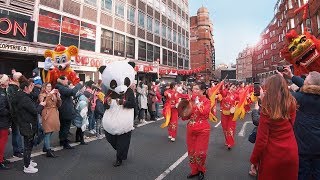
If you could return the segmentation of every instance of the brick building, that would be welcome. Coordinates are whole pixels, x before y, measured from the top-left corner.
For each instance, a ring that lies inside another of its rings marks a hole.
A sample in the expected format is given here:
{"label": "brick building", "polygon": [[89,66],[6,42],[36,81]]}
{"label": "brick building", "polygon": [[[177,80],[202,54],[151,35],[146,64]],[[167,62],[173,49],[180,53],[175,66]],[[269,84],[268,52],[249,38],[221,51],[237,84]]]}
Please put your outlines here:
{"label": "brick building", "polygon": [[209,12],[207,8],[201,7],[197,12],[197,16],[192,16],[190,19],[190,50],[191,48],[190,56],[190,60],[191,68],[194,69],[205,65],[205,69],[197,75],[202,75],[204,79],[209,80],[213,78],[213,73],[215,69],[215,52],[213,34],[213,25],[209,18]]}
{"label": "brick building", "polygon": [[286,43],[285,34],[291,29],[295,29],[299,33],[303,33],[304,27],[308,27],[309,31],[318,38],[320,38],[320,0],[309,0],[309,19],[305,22],[302,20],[303,12],[296,15],[294,11],[303,5],[308,1],[306,0],[278,0],[274,8],[274,16],[272,20],[264,30],[261,34],[261,40],[257,43],[253,53],[253,78],[258,81],[263,81],[267,77],[275,73],[276,66],[281,65],[288,64],[280,56],[280,51]]}
{"label": "brick building", "polygon": [[[0,52],[0,73],[9,73],[10,68],[16,67],[18,71],[27,72],[31,72],[34,67],[43,67],[43,54],[45,49],[53,49],[58,42],[66,46],[75,45],[80,49],[80,53],[72,67],[86,79],[96,79],[98,75],[96,66],[105,64],[111,61],[125,59],[136,62],[139,79],[143,79],[154,80],[161,69],[190,69],[189,56],[189,15],[188,0],[0,0],[0,15],[18,23],[19,24],[28,23],[27,39],[25,36],[17,37],[2,32],[8,29],[5,22],[0,22],[0,37],[1,41]],[[174,79],[178,76],[176,71],[169,71],[161,77],[175,80]]]}
{"label": "brick building", "polygon": [[237,58],[236,61],[236,79],[239,81],[248,82],[252,82],[252,58],[253,48],[252,48],[248,46],[243,51],[239,53]]}

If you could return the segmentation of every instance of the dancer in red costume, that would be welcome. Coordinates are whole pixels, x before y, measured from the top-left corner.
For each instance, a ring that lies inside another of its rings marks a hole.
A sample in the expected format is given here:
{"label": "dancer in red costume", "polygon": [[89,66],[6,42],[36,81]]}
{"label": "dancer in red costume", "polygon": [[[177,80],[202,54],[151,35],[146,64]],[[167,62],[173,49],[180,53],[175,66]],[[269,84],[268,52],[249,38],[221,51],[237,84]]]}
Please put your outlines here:
{"label": "dancer in red costume", "polygon": [[211,107],[211,102],[204,94],[206,90],[206,84],[200,84],[194,85],[192,89],[193,93],[191,100],[192,104],[193,104],[192,108],[192,112],[190,118],[185,119],[190,119],[187,125],[187,144],[189,160],[189,164],[191,168],[191,173],[186,178],[192,178],[198,175],[200,180],[204,179],[204,174],[206,171],[205,164],[207,153],[209,141],[210,133],[210,125],[208,121]]}
{"label": "dancer in red costume", "polygon": [[231,85],[230,89],[229,90],[224,87],[226,86],[223,86],[223,88],[221,92],[222,98],[220,106],[222,111],[221,116],[221,123],[225,137],[225,144],[229,150],[234,146],[235,142],[234,136],[236,128],[236,121],[233,121],[234,114],[236,105],[236,102],[239,102],[239,96],[234,85]]}
{"label": "dancer in red costume", "polygon": [[[166,97],[166,101],[164,107],[164,111],[168,108],[171,108],[171,115],[170,120],[168,126],[168,138],[173,142],[174,142],[177,134],[178,116],[177,106],[179,102],[179,95],[176,91],[176,82],[175,84],[174,82],[170,84],[170,88],[164,92],[164,94]],[[166,116],[167,112],[164,112],[163,113],[166,118]]]}

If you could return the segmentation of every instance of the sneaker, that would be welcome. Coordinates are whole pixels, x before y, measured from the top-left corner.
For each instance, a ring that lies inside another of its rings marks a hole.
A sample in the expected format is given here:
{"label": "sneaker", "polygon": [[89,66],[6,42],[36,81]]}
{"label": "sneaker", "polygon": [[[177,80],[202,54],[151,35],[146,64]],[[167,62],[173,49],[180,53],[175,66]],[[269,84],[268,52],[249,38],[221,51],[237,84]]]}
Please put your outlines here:
{"label": "sneaker", "polygon": [[173,142],[175,142],[175,138],[173,138],[169,139]]}
{"label": "sneaker", "polygon": [[94,130],[90,130],[89,133],[92,134],[96,134]]}
{"label": "sneaker", "polygon": [[168,139],[171,139],[172,137],[173,136],[168,136]]}
{"label": "sneaker", "polygon": [[26,173],[37,173],[38,171],[38,169],[30,165],[26,168],[24,165],[24,170],[22,170]]}
{"label": "sneaker", "polygon": [[36,167],[37,165],[37,163],[32,160],[30,160],[30,164],[32,167]]}
{"label": "sneaker", "polygon": [[22,158],[23,158],[23,154],[21,153],[15,153],[14,152],[13,157]]}

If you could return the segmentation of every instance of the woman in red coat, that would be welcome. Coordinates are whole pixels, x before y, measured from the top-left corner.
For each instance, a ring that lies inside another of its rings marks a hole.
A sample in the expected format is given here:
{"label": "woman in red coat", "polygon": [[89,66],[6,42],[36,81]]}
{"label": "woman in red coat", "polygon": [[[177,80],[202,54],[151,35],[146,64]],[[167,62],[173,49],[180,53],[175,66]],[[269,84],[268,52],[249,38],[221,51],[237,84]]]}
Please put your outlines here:
{"label": "woman in red coat", "polygon": [[204,174],[206,170],[205,165],[209,141],[210,131],[210,125],[208,121],[209,117],[210,110],[211,104],[210,100],[203,94],[206,90],[206,84],[198,84],[193,86],[193,94],[191,100],[193,105],[192,109],[192,113],[189,119],[190,119],[187,125],[187,144],[189,160],[189,164],[191,168],[191,173],[186,178],[192,178],[199,175],[199,179],[204,179]]}
{"label": "woman in red coat", "polygon": [[265,86],[266,88],[266,93],[262,99],[261,113],[259,123],[256,142],[250,159],[251,163],[251,171],[254,171],[258,170],[258,180],[281,180],[285,179],[292,180],[297,180],[298,176],[298,150],[292,124],[294,124],[296,112],[296,101],[289,91],[287,84],[283,77],[280,75],[274,75],[267,79]]}

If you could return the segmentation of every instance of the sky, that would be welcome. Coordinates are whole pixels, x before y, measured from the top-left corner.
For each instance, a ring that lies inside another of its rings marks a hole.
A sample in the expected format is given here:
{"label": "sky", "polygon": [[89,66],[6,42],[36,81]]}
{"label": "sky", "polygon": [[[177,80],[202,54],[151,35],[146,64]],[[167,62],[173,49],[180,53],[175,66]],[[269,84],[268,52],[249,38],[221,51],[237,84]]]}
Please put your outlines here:
{"label": "sky", "polygon": [[223,63],[230,65],[230,63],[235,63],[239,52],[240,52],[248,46],[246,45],[255,45],[259,40],[261,32],[264,30],[271,21],[273,17],[274,9],[277,0],[189,0],[189,16],[196,16],[198,10],[202,5],[208,9],[210,13],[210,19],[213,23],[213,30],[216,54],[216,65]]}

